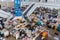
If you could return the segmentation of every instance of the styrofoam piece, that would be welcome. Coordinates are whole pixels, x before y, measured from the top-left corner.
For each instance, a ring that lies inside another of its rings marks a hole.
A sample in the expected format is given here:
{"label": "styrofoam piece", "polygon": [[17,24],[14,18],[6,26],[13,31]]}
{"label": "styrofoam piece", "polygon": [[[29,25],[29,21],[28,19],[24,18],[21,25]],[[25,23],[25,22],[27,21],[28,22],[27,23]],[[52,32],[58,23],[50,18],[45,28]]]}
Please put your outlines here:
{"label": "styrofoam piece", "polygon": [[9,35],[9,31],[5,31],[7,32],[4,32],[5,37]]}
{"label": "styrofoam piece", "polygon": [[14,21],[13,24],[15,27],[17,24],[17,22]]}
{"label": "styrofoam piece", "polygon": [[54,37],[54,40],[59,40],[59,38],[58,37]]}
{"label": "styrofoam piece", "polygon": [[4,11],[0,9],[0,17],[7,18],[7,21],[13,17],[14,16],[10,13]]}
{"label": "styrofoam piece", "polygon": [[4,29],[1,31],[2,35],[3,33],[5,37],[9,35],[9,31],[5,29]]}
{"label": "styrofoam piece", "polygon": [[20,38],[19,37],[19,32],[15,32],[17,33],[14,35],[16,35],[16,39]]}
{"label": "styrofoam piece", "polygon": [[31,38],[31,31],[30,30],[26,30],[26,32],[29,38],[30,36]]}
{"label": "styrofoam piece", "polygon": [[16,38],[16,40],[19,38],[19,32],[16,30],[11,30],[10,33],[12,36]]}

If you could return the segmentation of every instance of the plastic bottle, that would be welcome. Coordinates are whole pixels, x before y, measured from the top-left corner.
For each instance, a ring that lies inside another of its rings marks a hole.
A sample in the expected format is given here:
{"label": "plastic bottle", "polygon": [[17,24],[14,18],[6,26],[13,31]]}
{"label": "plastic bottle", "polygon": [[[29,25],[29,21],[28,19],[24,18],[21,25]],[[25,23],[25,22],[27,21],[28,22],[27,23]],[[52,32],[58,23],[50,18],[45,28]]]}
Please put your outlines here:
{"label": "plastic bottle", "polygon": [[55,35],[54,40],[59,40],[59,38],[58,33],[55,33]]}
{"label": "plastic bottle", "polygon": [[59,40],[59,38],[60,37],[56,36],[55,35],[54,40]]}

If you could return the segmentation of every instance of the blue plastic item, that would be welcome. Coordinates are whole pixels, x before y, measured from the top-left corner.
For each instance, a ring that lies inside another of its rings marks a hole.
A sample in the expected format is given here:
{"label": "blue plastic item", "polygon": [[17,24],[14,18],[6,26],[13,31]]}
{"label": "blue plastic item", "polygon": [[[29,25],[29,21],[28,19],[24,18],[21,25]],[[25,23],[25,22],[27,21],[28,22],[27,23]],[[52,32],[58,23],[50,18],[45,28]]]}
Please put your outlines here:
{"label": "blue plastic item", "polygon": [[59,23],[57,30],[60,31],[60,25]]}
{"label": "blue plastic item", "polygon": [[14,0],[14,7],[15,11],[14,9],[15,16],[21,16],[22,14],[21,5],[20,7],[21,3],[21,0]]}

